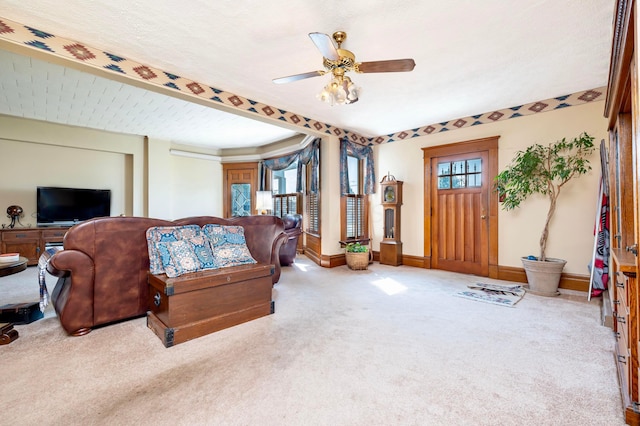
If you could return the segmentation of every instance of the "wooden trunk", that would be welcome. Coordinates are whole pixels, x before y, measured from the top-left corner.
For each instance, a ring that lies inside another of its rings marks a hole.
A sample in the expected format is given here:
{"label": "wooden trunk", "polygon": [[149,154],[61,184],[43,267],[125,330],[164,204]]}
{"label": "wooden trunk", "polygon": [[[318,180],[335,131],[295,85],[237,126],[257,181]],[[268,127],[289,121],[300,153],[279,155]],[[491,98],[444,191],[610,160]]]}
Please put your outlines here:
{"label": "wooden trunk", "polygon": [[270,264],[251,264],[190,273],[176,278],[169,278],[165,274],[149,275],[149,305],[151,309],[147,317],[147,324],[162,341],[164,345],[168,347],[226,328],[274,313],[274,304],[272,300],[272,283],[271,276],[275,270]]}

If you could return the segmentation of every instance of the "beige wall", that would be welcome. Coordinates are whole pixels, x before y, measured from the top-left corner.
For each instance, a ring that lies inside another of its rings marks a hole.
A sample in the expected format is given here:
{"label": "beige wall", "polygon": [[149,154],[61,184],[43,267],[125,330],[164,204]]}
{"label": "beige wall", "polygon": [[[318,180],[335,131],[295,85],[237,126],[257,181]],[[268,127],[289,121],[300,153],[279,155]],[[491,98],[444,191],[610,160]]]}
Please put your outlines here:
{"label": "beige wall", "polygon": [[140,199],[135,197],[133,189],[142,187],[142,175],[134,170],[135,164],[140,163],[141,139],[136,137],[16,118],[0,116],[0,214],[4,215],[6,207],[13,204],[22,205],[26,216],[20,221],[25,225],[36,226],[36,186],[53,186],[108,189],[112,189],[112,215],[131,214],[140,206]]}
{"label": "beige wall", "polygon": [[[499,165],[500,171],[508,164],[516,151],[536,142],[545,144],[564,137],[571,138],[585,131],[595,138],[598,147],[601,140],[607,138],[607,124],[603,114],[604,102],[595,102],[573,107],[467,128],[382,145],[376,148],[376,172],[378,181],[388,172],[403,182],[402,231],[403,253],[407,255],[424,256],[424,168],[421,148],[458,142],[492,136],[499,136]],[[591,259],[594,239],[593,232],[600,174],[599,153],[597,149],[591,161],[593,171],[568,184],[563,190],[550,231],[546,255],[567,259],[565,273],[588,274],[587,266]],[[499,265],[521,267],[520,257],[529,254],[538,255],[538,244],[548,206],[541,196],[525,202],[518,210],[509,212],[499,210]],[[382,235],[382,210],[377,193],[373,198],[371,214],[373,218],[373,249],[378,250]]]}
{"label": "beige wall", "polygon": [[[0,115],[0,210],[16,203],[26,209],[24,222],[35,224],[35,190],[38,185],[84,187],[109,187],[113,192],[112,214],[138,215],[170,219],[194,215],[222,216],[222,167],[219,160],[172,156],[170,142],[9,117]],[[598,102],[489,124],[381,145],[375,148],[377,181],[388,172],[404,182],[404,203],[402,209],[402,238],[404,255],[424,256],[423,202],[424,186],[422,148],[491,136],[499,136],[499,167],[503,169],[516,151],[534,142],[547,143],[563,137],[572,137],[585,130],[599,141],[606,137],[606,122],[603,116],[603,102]],[[597,152],[592,161],[594,171],[567,186],[552,226],[547,252],[549,256],[567,258],[566,272],[586,275],[593,248],[593,230],[599,178],[599,158]],[[499,265],[520,267],[520,255],[537,254],[539,236],[547,206],[541,199],[531,199],[515,212],[499,212]],[[322,255],[340,254],[339,140],[334,137],[323,137],[321,153],[321,201]],[[373,248],[378,251],[382,232],[382,212],[378,194],[374,194],[371,207]]]}
{"label": "beige wall", "polygon": [[[125,177],[126,155],[106,152],[98,153],[88,150],[39,144],[0,140],[0,178],[0,214],[5,218],[4,211],[7,206],[16,204],[23,207],[25,216],[21,221],[22,224],[36,226],[36,187],[43,186],[76,187],[112,190],[112,214],[116,215],[125,212],[126,203],[124,190],[125,186]],[[93,165],[97,159],[102,167],[96,169]],[[69,167],[68,158],[73,158],[74,167]],[[15,161],[18,159],[28,159],[28,161]]]}
{"label": "beige wall", "polygon": [[173,197],[171,192],[166,189],[171,187],[171,181],[173,173],[171,161],[171,157],[169,154],[170,142],[168,141],[153,139],[149,138],[146,147],[147,154],[146,169],[148,179],[147,192],[147,216],[156,218],[169,219],[172,217],[171,207],[173,204]]}
{"label": "beige wall", "polygon": [[4,116],[0,116],[0,217],[4,217],[4,211],[9,205],[18,204],[26,211],[22,224],[36,226],[36,186],[58,186],[84,188],[103,188],[112,190],[112,216],[120,214],[174,219],[186,216],[203,214],[222,215],[222,172],[220,162],[174,156],[170,154],[170,142],[147,139],[141,136],[120,134]]}
{"label": "beige wall", "polygon": [[172,171],[171,188],[173,196],[172,205],[172,212],[173,218],[207,215],[222,217],[224,215],[222,190],[223,186],[222,178],[223,174],[220,161],[172,156]]}
{"label": "beige wall", "polygon": [[321,213],[320,211],[321,225],[322,245],[321,249],[323,255],[330,255],[342,253],[344,250],[339,244],[341,232],[340,191],[340,180],[339,178],[340,166],[339,160],[340,156],[340,140],[336,137],[323,137],[321,144],[320,173],[320,193]]}
{"label": "beige wall", "polygon": [[[12,157],[13,161],[26,168],[30,167],[27,163],[37,158],[45,162],[55,163],[55,170],[52,175],[35,170],[29,178],[47,182],[57,173],[67,177],[71,181],[77,179],[77,183],[92,182],[100,176],[105,176],[101,180],[105,183],[113,179],[124,179],[126,188],[108,188],[121,192],[112,194],[117,199],[123,198],[124,206],[114,206],[113,213],[124,210],[126,214],[144,214],[143,193],[145,182],[143,163],[144,151],[143,137],[113,133],[5,116],[0,116],[0,140],[35,144],[30,157],[23,162],[21,157]],[[120,176],[114,177],[107,167],[101,167],[103,159],[107,162],[108,154],[119,154],[124,162],[124,177]],[[53,147],[49,157],[36,146],[46,146]],[[53,149],[54,147],[70,149],[66,151]],[[86,171],[82,176],[77,171]],[[87,187],[79,184],[75,187]],[[5,172],[0,171],[2,178]]]}

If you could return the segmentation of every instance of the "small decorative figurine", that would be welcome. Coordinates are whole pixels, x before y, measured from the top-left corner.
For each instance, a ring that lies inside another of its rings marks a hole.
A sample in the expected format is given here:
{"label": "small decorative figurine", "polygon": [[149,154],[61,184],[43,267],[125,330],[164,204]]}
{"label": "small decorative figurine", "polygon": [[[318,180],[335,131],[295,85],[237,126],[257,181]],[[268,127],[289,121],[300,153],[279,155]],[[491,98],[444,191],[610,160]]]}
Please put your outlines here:
{"label": "small decorative figurine", "polygon": [[25,216],[22,207],[16,205],[12,205],[7,208],[7,217],[11,218],[11,223],[7,226],[10,228],[14,228],[16,224],[16,222],[22,226],[20,222],[20,218]]}

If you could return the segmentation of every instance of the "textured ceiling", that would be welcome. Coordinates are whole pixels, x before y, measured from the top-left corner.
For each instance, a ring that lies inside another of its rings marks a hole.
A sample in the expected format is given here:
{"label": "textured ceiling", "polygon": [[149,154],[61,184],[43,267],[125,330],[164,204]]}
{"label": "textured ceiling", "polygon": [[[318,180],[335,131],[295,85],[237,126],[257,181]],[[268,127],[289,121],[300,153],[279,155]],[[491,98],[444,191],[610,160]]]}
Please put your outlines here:
{"label": "textured ceiling", "polygon": [[[477,3],[466,0],[375,1],[323,2],[274,0],[269,2],[191,0],[187,2],[148,0],[73,1],[43,0],[1,0],[0,17],[63,37],[278,108],[368,137],[379,136],[449,120],[606,86],[614,4],[612,0],[539,0],[535,1],[485,0]],[[223,148],[264,145],[294,135],[294,130],[267,124],[83,72],[9,52],[0,52],[0,113],[156,137],[180,143]],[[316,31],[330,34],[337,30],[345,30],[349,36],[342,46],[355,53],[357,62],[413,57],[417,65],[411,73],[350,74],[351,79],[362,88],[359,103],[332,107],[315,99],[330,77],[323,76],[280,85],[272,84],[272,78],[322,69],[322,58],[307,34]]]}
{"label": "textured ceiling", "polygon": [[144,135],[183,144],[221,149],[228,149],[269,144],[296,135],[294,131],[217,110],[209,107],[168,96],[40,60],[0,50],[0,114],[4,114],[65,124],[130,134]]}

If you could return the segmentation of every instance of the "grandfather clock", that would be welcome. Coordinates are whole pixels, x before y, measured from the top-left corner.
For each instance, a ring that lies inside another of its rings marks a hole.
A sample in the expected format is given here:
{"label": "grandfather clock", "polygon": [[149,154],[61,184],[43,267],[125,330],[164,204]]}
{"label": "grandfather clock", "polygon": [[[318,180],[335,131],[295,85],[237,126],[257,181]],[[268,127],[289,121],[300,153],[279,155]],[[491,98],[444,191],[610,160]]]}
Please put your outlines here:
{"label": "grandfather clock", "polygon": [[390,265],[397,266],[402,264],[402,249],[400,220],[401,216],[402,194],[402,181],[398,181],[391,175],[389,174],[381,180],[381,193],[384,216],[384,226],[383,239],[380,244],[380,263]]}

